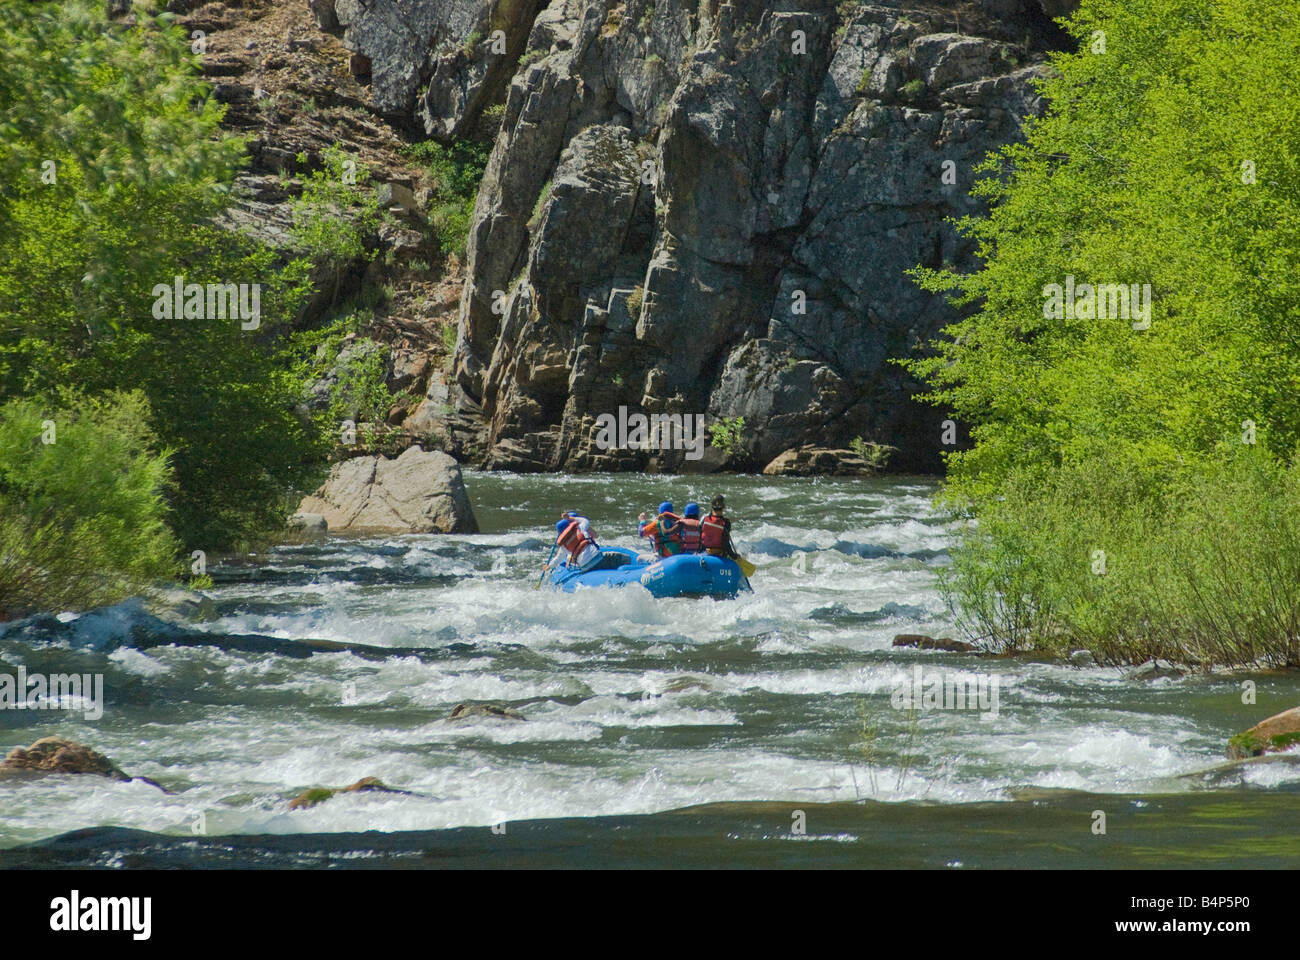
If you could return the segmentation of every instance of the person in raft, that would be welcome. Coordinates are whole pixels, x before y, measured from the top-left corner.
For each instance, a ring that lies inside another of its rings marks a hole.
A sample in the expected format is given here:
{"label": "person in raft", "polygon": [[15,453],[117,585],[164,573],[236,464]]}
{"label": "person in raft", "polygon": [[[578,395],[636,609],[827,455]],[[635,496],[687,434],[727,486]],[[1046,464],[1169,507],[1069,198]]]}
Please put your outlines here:
{"label": "person in raft", "polygon": [[675,555],[682,551],[680,518],[673,513],[673,503],[666,501],[659,505],[657,518],[649,520],[644,512],[639,515],[638,536],[650,539],[657,556],[663,558]]}
{"label": "person in raft", "polygon": [[702,551],[700,508],[696,502],[688,502],[684,508],[683,514],[680,524],[682,552],[694,554]]}
{"label": "person in raft", "polygon": [[591,531],[589,519],[572,511],[565,511],[556,525],[557,536],[556,545],[569,553],[567,563],[582,570],[600,557],[600,550]]}
{"label": "person in raft", "polygon": [[736,559],[738,555],[731,540],[731,521],[724,516],[726,505],[725,499],[721,494],[714,497],[711,503],[711,512],[700,523],[700,541],[705,551],[710,554]]}

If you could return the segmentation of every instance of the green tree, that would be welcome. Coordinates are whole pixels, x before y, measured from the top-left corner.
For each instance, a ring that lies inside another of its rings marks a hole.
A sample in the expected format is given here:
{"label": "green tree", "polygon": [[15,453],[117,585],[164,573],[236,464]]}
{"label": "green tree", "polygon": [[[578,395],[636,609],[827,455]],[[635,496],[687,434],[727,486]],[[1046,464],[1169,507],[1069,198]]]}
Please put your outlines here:
{"label": "green tree", "polygon": [[[91,395],[140,390],[148,400],[151,422],[162,447],[171,450],[175,481],[168,498],[172,526],[184,544],[212,551],[236,544],[280,523],[294,491],[306,485],[323,448],[313,429],[292,414],[302,387],[276,356],[309,288],[306,262],[283,263],[274,252],[215,224],[225,207],[244,143],[219,129],[223,109],[208,98],[183,31],[137,7],[135,25],[105,22],[102,4],[75,0],[62,4],[4,2],[0,66],[1,167],[15,174],[0,189],[0,398],[52,395],[71,384]],[[262,317],[254,330],[227,316],[160,316],[155,288],[181,276],[186,283],[259,284]],[[54,160],[54,180],[41,177],[44,158]]]}
{"label": "green tree", "polygon": [[[1029,126],[1027,142],[1002,149],[984,168],[992,174],[975,191],[993,203],[989,217],[963,220],[961,230],[975,239],[984,265],[970,275],[918,270],[925,287],[952,292],[975,313],[946,330],[933,356],[910,363],[935,389],[927,398],[971,423],[975,449],[948,458],[954,485],[964,494],[992,493],[1014,467],[1045,469],[1118,451],[1155,469],[1206,456],[1253,419],[1268,450],[1287,456],[1300,440],[1299,347],[1294,334],[1300,288],[1300,158],[1293,144],[1300,108],[1295,97],[1298,14],[1292,7],[1264,8],[1238,0],[1159,0],[1136,9],[1116,0],[1086,0],[1069,24],[1080,49],[1054,58],[1055,74],[1042,84],[1051,110]],[[1080,283],[1150,283],[1152,294],[1151,328],[1137,331],[1127,319],[1045,319],[1043,289],[1070,276]],[[1104,33],[1105,53],[1095,53],[1097,32]]]}
{"label": "green tree", "polygon": [[[1155,649],[1194,662],[1244,662],[1262,650],[1282,663],[1294,659],[1289,549],[1283,543],[1266,563],[1260,542],[1208,533],[1220,527],[1216,496],[1231,494],[1265,512],[1287,508],[1263,482],[1235,487],[1231,478],[1241,472],[1292,487],[1286,465],[1300,444],[1300,153],[1297,149],[1300,11],[1229,0],[1154,0],[1138,9],[1117,0],[1085,0],[1067,25],[1079,49],[1054,57],[1054,72],[1041,84],[1050,110],[1028,126],[1026,141],[990,157],[975,193],[991,201],[990,213],[958,224],[977,244],[982,266],[968,274],[918,269],[923,287],[951,293],[969,315],[945,329],[930,355],[907,362],[934,390],[925,397],[971,425],[972,449],[949,455],[945,501],[962,516],[979,520],[956,553],[947,584],[979,634],[1006,645],[1060,648],[1079,641],[1113,659],[1139,658]],[[1049,292],[1065,283],[1150,285],[1150,318],[1053,311]],[[1237,587],[1205,571],[1212,552],[1219,571],[1233,571]],[[1225,638],[1224,623],[1249,624],[1253,635]],[[1106,573],[1096,574],[1094,554],[1107,560]]]}

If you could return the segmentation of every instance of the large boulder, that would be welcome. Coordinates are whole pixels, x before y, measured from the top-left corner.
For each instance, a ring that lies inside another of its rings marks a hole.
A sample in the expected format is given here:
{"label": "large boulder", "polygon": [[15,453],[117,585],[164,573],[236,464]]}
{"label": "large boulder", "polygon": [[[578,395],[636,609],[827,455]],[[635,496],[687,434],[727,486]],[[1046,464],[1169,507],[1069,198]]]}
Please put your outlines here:
{"label": "large boulder", "polygon": [[440,451],[425,451],[414,445],[395,459],[379,456],[356,457],[334,464],[326,484],[302,501],[298,513],[319,515],[324,518],[330,531],[463,534],[477,532],[478,528],[463,481],[459,464],[450,456]]}
{"label": "large boulder", "polygon": [[1292,750],[1300,745],[1300,707],[1296,707],[1266,719],[1244,732],[1229,738],[1228,757],[1236,759]]}

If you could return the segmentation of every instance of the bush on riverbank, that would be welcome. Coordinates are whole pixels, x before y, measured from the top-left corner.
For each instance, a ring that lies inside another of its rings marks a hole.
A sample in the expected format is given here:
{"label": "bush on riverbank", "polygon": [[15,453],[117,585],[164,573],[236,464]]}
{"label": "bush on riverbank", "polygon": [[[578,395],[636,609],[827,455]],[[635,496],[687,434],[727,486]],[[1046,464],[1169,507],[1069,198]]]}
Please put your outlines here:
{"label": "bush on riverbank", "polygon": [[151,412],[141,393],[113,394],[91,399],[67,392],[56,405],[34,400],[13,400],[0,407],[0,617],[11,617],[37,610],[77,609],[120,601],[151,580],[177,574],[177,542],[167,527],[164,491],[171,478],[165,453],[157,453],[158,441],[148,425]]}
{"label": "bush on riverbank", "polygon": [[[1107,661],[1137,661],[1155,655],[1196,663],[1297,662],[1296,577],[1300,574],[1295,467],[1287,467],[1300,443],[1300,202],[1300,156],[1292,147],[1300,114],[1295,97],[1300,26],[1292,10],[1231,0],[1154,0],[1138,9],[1119,0],[1083,0],[1070,25],[1079,50],[1053,58],[1056,72],[1042,84],[1050,112],[1029,126],[1026,143],[1007,147],[988,165],[976,193],[993,202],[989,216],[964,220],[960,230],[977,241],[984,265],[971,275],[919,270],[924,287],[951,292],[975,312],[945,330],[932,355],[909,364],[936,389],[927,398],[970,425],[974,448],[948,456],[947,501],[979,522],[956,555],[947,586],[975,633],[1009,649],[1087,647]],[[1105,574],[1093,573],[1094,551],[1104,551]]]}
{"label": "bush on riverbank", "polygon": [[1153,477],[1127,464],[1102,460],[1065,467],[1046,480],[1015,477],[1005,485],[1005,498],[984,508],[975,527],[967,531],[942,579],[946,595],[960,607],[964,628],[1009,653],[1031,649],[1062,655],[1082,646],[1104,663],[1138,662],[1153,658],[1196,664],[1300,666],[1300,511],[1300,465],[1282,466],[1261,451],[1244,446],[1181,476]]}

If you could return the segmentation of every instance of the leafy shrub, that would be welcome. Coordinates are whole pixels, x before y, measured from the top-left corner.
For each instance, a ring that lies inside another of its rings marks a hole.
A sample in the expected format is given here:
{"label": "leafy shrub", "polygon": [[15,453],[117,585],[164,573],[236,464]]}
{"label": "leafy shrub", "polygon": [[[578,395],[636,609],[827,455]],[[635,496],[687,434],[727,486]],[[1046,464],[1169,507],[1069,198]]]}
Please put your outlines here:
{"label": "leafy shrub", "polygon": [[66,391],[55,407],[33,399],[11,400],[0,407],[0,618],[38,610],[80,609],[121,600],[151,581],[178,573],[177,542],[166,524],[167,507],[163,494],[171,479],[166,456],[149,426],[150,412],[142,393],[114,393],[93,399]]}
{"label": "leafy shrub", "polygon": [[735,418],[721,418],[709,426],[710,438],[710,444],[720,449],[729,460],[741,452],[745,420],[742,416]]}
{"label": "leafy shrub", "polygon": [[[922,285],[969,309],[910,368],[934,389],[923,397],[969,425],[973,447],[947,455],[946,501],[976,523],[953,558],[950,587],[975,631],[1010,649],[1086,646],[1106,660],[1135,660],[1157,654],[1191,663],[1295,662],[1296,513],[1293,457],[1300,444],[1300,344],[1294,336],[1300,290],[1300,157],[1294,149],[1294,67],[1300,27],[1291,11],[1233,0],[1152,0],[1139,11],[1120,0],[1085,0],[1066,24],[1078,50],[1057,54],[1041,88],[1049,112],[1027,126],[1026,141],[1003,147],[984,164],[975,195],[992,203],[990,213],[958,224],[980,258],[973,273],[917,269]],[[1049,309],[1049,290],[1070,286],[1146,287],[1142,315]],[[1093,53],[1094,30],[1110,38],[1104,58]],[[1105,559],[1105,575],[1091,573],[1093,551]]]}
{"label": "leafy shrub", "polygon": [[[367,241],[377,230],[381,220],[380,201],[371,184],[369,169],[336,144],[324,151],[323,166],[305,178],[302,194],[293,204],[293,234],[298,245],[313,261],[337,268],[358,261],[367,261],[373,257],[373,251],[368,250]],[[300,154],[299,161],[305,163],[306,157]]]}
{"label": "leafy shrub", "polygon": [[412,145],[404,151],[409,158],[425,167],[433,193],[430,203],[429,221],[440,249],[445,253],[463,256],[466,250],[469,230],[479,186],[486,166],[490,149],[487,145],[468,140],[456,140],[447,146],[431,140]]}
{"label": "leafy shrub", "polygon": [[1010,652],[1031,649],[1063,655],[1081,646],[1105,663],[1141,662],[1156,657],[1198,666],[1251,664],[1300,665],[1300,514],[1293,506],[1300,491],[1300,466],[1279,464],[1262,451],[1245,445],[1183,472],[1172,472],[1158,481],[1129,463],[1103,459],[1066,467],[1047,478],[1019,476],[1006,486],[1005,498],[982,508],[978,523],[965,530],[942,584],[967,633]]}
{"label": "leafy shrub", "polygon": [[[300,388],[273,357],[309,290],[309,266],[214,224],[229,202],[229,189],[244,154],[244,141],[220,129],[224,107],[208,95],[185,31],[135,6],[135,23],[108,22],[99,0],[70,0],[59,4],[6,4],[0,28],[0,112],[8,118],[0,154],[0,361],[0,403],[19,397],[54,396],[63,385],[75,384],[89,397],[142,391],[161,447],[170,450],[175,483],[167,489],[170,524],[183,543],[213,552],[278,525],[307,464],[320,453],[310,432],[291,412]],[[180,275],[189,283],[260,283],[262,326],[249,332],[227,318],[156,318],[153,288]],[[48,159],[58,185],[41,183],[38,174]]]}
{"label": "leafy shrub", "polygon": [[347,419],[375,423],[383,421],[395,398],[386,383],[386,351],[380,344],[365,340],[353,341],[344,361],[335,365],[338,380],[332,394],[327,418],[336,423]]}
{"label": "leafy shrub", "polygon": [[539,192],[532,214],[527,226],[530,231],[536,230],[540,223],[544,209],[551,195],[552,189],[552,181],[548,180],[543,186]]}

